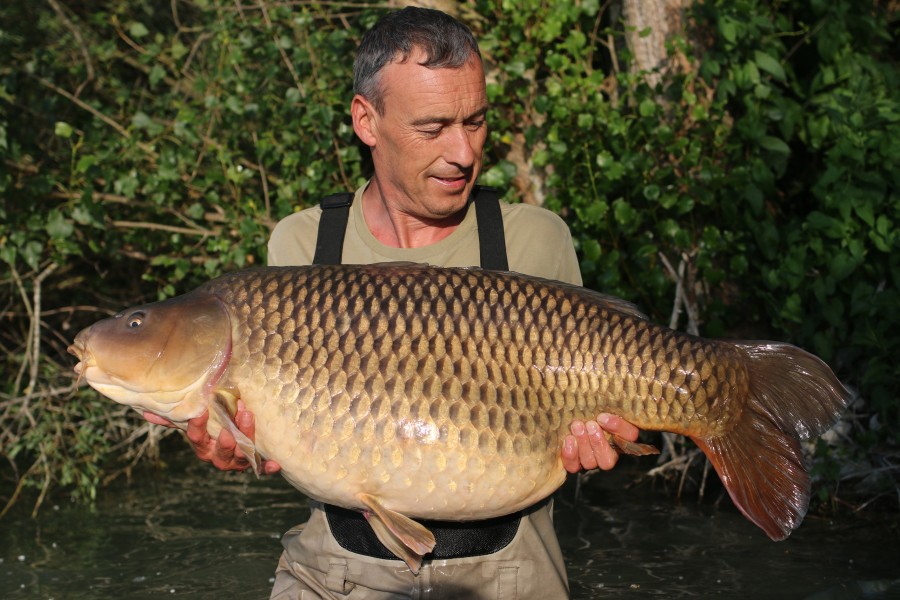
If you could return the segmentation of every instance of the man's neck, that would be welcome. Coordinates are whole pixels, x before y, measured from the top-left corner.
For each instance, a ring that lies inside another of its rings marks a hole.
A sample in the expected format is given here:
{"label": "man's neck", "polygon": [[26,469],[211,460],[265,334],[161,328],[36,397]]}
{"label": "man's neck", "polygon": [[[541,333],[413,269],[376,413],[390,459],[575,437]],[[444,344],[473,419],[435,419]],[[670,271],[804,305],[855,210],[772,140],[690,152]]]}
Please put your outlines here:
{"label": "man's neck", "polygon": [[364,191],[362,197],[362,210],[366,225],[375,238],[384,245],[397,248],[417,248],[427,246],[438,242],[452,234],[465,217],[464,209],[446,218],[432,219],[419,217],[401,209],[393,204],[378,184],[377,180],[373,179]]}

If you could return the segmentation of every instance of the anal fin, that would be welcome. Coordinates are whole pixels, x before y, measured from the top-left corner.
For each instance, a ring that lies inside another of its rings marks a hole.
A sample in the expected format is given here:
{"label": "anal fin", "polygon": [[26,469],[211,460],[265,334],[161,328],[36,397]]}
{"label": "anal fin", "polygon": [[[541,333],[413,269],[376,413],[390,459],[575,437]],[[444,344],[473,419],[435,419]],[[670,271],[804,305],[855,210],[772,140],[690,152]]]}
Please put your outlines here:
{"label": "anal fin", "polygon": [[653,445],[634,442],[625,439],[615,434],[607,433],[607,439],[612,447],[620,453],[635,456],[656,455],[661,452]]}
{"label": "anal fin", "polygon": [[356,497],[369,509],[363,513],[381,543],[408,565],[413,574],[418,574],[424,556],[433,550],[435,543],[435,537],[427,528],[406,516],[386,508],[377,497],[360,492]]}

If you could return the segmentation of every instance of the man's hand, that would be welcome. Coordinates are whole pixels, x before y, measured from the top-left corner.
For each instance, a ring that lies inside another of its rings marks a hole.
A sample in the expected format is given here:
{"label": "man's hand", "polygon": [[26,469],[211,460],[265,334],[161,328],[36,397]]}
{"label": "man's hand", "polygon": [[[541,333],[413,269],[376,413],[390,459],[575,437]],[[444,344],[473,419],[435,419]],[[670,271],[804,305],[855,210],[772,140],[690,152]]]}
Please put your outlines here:
{"label": "man's hand", "polygon": [[598,468],[605,470],[613,469],[617,462],[620,455],[610,445],[606,438],[604,431],[615,434],[622,438],[632,442],[637,439],[639,432],[638,428],[617,416],[601,413],[595,421],[583,422],[579,420],[573,421],[570,425],[571,434],[565,438],[562,449],[563,466],[570,473],[576,473],[582,470],[590,470]]}
{"label": "man's hand", "polygon": [[[204,411],[201,415],[188,421],[186,433],[189,441],[197,456],[205,462],[210,462],[217,468],[221,470],[237,470],[242,471],[247,469],[251,466],[244,454],[237,445],[233,435],[225,427],[221,430],[218,439],[211,437],[207,431],[208,411]],[[255,420],[253,414],[245,408],[243,402],[239,400],[234,420],[239,430],[252,440],[255,439]],[[176,427],[171,421],[146,411],[142,415],[151,423],[169,427]],[[265,459],[262,464],[262,472],[266,474],[275,474],[281,469],[277,462]]]}

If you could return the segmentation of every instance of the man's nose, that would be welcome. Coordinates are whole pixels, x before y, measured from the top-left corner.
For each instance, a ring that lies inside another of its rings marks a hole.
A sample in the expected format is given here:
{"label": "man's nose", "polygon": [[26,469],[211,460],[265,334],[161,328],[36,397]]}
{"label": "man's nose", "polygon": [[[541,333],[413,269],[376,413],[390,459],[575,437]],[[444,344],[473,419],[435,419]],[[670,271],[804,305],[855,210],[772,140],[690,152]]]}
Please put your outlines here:
{"label": "man's nose", "polygon": [[465,168],[471,167],[480,154],[484,141],[484,137],[480,131],[470,131],[464,126],[450,128],[446,133],[445,138],[445,142],[444,157],[447,162]]}

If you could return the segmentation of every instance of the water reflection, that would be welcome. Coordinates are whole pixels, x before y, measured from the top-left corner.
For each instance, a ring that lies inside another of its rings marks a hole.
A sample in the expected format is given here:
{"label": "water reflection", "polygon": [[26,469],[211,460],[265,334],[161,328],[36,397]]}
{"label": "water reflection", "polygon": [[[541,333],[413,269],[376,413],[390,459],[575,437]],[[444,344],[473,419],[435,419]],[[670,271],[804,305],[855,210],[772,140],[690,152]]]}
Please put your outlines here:
{"label": "water reflection", "polygon": [[694,498],[678,503],[668,491],[648,486],[623,491],[633,474],[624,470],[599,476],[581,490],[581,503],[572,503],[571,485],[566,487],[557,501],[557,526],[565,553],[569,559],[573,598],[706,598],[710,597],[811,599],[822,600],[845,598],[900,598],[900,525],[895,514],[841,521],[824,520],[811,515],[793,535],[783,542],[772,542],[736,510],[717,481],[701,507]]}
{"label": "water reflection", "polygon": [[[130,485],[122,481],[101,492],[94,511],[72,506],[45,509],[36,521],[28,518],[25,508],[0,523],[0,597],[7,599],[181,598],[202,599],[227,597],[231,600],[267,598],[280,549],[280,533],[307,517],[303,501],[297,503],[297,493],[280,478],[255,479],[245,474],[223,474],[192,463],[157,476],[146,474]],[[826,600],[853,598],[900,598],[900,535],[896,515],[836,522],[810,518],[786,542],[774,543],[737,513],[726,498],[717,508],[709,498],[702,506],[676,502],[669,492],[648,486],[624,490],[634,474],[634,464],[589,480],[581,491],[581,502],[574,503],[574,486],[568,484],[556,499],[556,523],[568,562],[573,598],[753,598],[757,597]]]}

